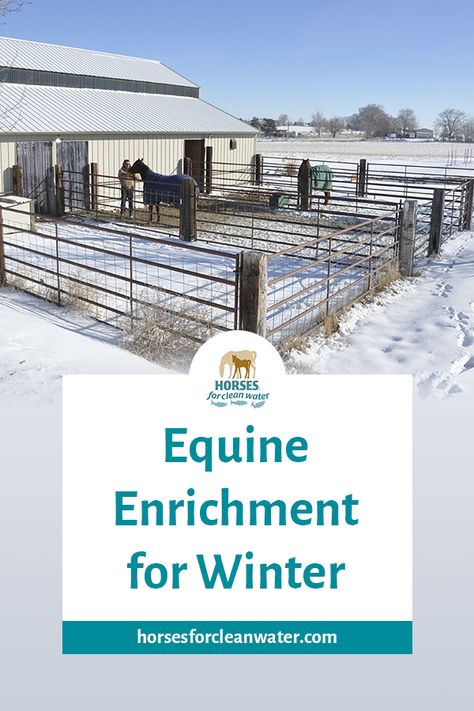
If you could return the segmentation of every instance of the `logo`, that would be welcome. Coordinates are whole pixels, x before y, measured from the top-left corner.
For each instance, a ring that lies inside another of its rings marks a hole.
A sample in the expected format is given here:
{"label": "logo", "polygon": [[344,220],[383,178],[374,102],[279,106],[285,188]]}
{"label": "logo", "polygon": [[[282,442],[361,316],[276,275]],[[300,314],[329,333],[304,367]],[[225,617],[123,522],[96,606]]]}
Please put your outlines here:
{"label": "logo", "polygon": [[222,379],[224,377],[226,370],[226,366],[228,366],[228,378],[242,378],[242,372],[244,373],[243,377],[249,380],[251,371],[253,369],[252,377],[255,378],[256,372],[256,367],[255,363],[257,355],[256,351],[240,350],[242,351],[229,351],[221,358],[219,370],[220,376]]}
{"label": "logo", "polygon": [[229,405],[240,406],[250,405],[254,408],[260,408],[268,401],[270,393],[262,391],[261,384],[257,377],[257,352],[253,350],[229,350],[218,360],[218,368],[219,378],[214,381],[214,387],[209,393],[206,399],[214,406],[222,408]]}

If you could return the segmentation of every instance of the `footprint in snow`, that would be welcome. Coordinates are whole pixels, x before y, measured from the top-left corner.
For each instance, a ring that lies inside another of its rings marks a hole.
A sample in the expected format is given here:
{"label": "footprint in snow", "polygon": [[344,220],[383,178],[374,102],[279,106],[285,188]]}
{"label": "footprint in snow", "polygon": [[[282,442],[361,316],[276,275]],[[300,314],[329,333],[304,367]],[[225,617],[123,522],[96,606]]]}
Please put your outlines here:
{"label": "footprint in snow", "polygon": [[452,285],[445,282],[442,282],[435,285],[439,288],[438,289],[437,295],[441,296],[445,298],[448,298],[449,293],[453,290],[453,286]]}

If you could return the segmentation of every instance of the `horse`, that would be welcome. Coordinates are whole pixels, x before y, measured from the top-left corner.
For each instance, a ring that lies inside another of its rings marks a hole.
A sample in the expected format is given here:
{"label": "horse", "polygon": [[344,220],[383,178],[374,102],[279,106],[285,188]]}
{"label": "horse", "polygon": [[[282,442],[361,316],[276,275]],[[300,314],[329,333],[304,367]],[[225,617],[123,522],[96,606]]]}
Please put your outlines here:
{"label": "horse", "polygon": [[233,378],[235,378],[238,370],[239,376],[237,377],[242,378],[241,371],[243,367],[245,369],[245,373],[244,378],[247,379],[250,377],[250,368],[252,363],[250,359],[240,360],[236,355],[232,355],[232,360],[234,367],[234,371]]}
{"label": "horse", "polygon": [[253,368],[253,377],[255,377],[256,370],[255,363],[256,357],[257,355],[255,351],[250,351],[244,350],[242,351],[232,351],[228,352],[221,358],[219,371],[221,379],[224,375],[226,366],[230,367],[229,368],[229,378],[232,377],[233,367],[233,357],[236,357],[242,360],[246,360],[250,361],[250,367]]}
{"label": "horse", "polygon": [[329,203],[332,186],[332,171],[325,163],[312,167],[312,186],[314,190],[320,190],[324,192],[324,203],[325,205]]}
{"label": "horse", "polygon": [[160,215],[159,206],[161,202],[172,204],[175,207],[179,207],[181,196],[183,182],[192,180],[197,195],[199,191],[196,181],[191,177],[187,175],[164,175],[154,172],[143,162],[143,158],[136,160],[133,165],[129,168],[129,172],[139,174],[144,184],[143,191],[143,200],[144,204],[149,206],[149,221],[152,222],[153,216],[153,206],[156,206],[157,224],[160,220]]}

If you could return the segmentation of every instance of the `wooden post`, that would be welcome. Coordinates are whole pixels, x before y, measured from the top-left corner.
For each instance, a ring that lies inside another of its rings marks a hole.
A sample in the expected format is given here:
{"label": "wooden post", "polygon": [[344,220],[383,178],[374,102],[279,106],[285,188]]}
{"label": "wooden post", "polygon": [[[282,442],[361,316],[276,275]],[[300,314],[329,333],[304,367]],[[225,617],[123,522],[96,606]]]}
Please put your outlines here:
{"label": "wooden post", "polygon": [[429,238],[428,255],[432,254],[432,252],[439,253],[441,247],[445,197],[445,189],[434,189],[433,194],[431,218]]}
{"label": "wooden post", "polygon": [[88,211],[90,210],[90,197],[91,193],[90,182],[90,170],[91,166],[87,164],[83,166],[82,173],[83,184],[82,185],[82,196],[78,196],[76,200],[77,204],[77,207],[82,208]]}
{"label": "wooden post", "polygon": [[98,211],[98,163],[92,162],[90,166],[90,172],[91,178],[90,182],[91,186],[91,198],[90,203],[91,207],[91,211],[96,212]]}
{"label": "wooden post", "polygon": [[180,238],[186,241],[195,241],[197,237],[196,219],[197,205],[196,188],[194,179],[190,178],[183,180],[182,191],[180,217]]}
{"label": "wooden post", "polygon": [[240,328],[257,334],[266,337],[267,288],[268,260],[265,254],[254,251],[243,251],[241,257],[240,302]]}
{"label": "wooden post", "polygon": [[52,166],[47,168],[45,176],[45,198],[47,214],[52,215],[56,215],[56,194],[55,190],[54,173],[54,169]]}
{"label": "wooden post", "polygon": [[192,161],[189,157],[185,157],[183,161],[183,172],[185,175],[192,176]]}
{"label": "wooden post", "polygon": [[298,174],[298,208],[305,211],[311,209],[312,187],[312,174],[311,165],[309,159],[305,159],[301,163]]}
{"label": "wooden post", "polygon": [[366,159],[360,159],[359,164],[358,176],[357,181],[357,195],[361,197],[365,197],[367,193],[368,171],[368,165]]}
{"label": "wooden post", "polygon": [[0,206],[0,285],[4,285],[6,282],[5,261],[4,242],[3,219],[3,211]]}
{"label": "wooden post", "polygon": [[64,182],[64,175],[63,166],[56,164],[55,167],[55,176],[56,198],[56,216],[63,216],[65,213],[65,205]]}
{"label": "wooden post", "polygon": [[23,197],[23,182],[22,169],[20,165],[13,165],[12,169],[13,189],[13,193],[18,196]]}
{"label": "wooden post", "polygon": [[418,201],[409,199],[404,202],[402,214],[402,220],[400,232],[400,248],[399,252],[400,272],[402,276],[409,277],[413,276],[413,266],[415,246]]}
{"label": "wooden post", "polygon": [[472,216],[474,196],[474,180],[470,180],[468,183],[467,190],[465,206],[464,210],[463,229],[467,230],[471,230],[472,222]]}
{"label": "wooden post", "polygon": [[254,157],[254,166],[255,170],[254,175],[254,184],[258,185],[262,185],[263,181],[263,156],[260,154],[256,154]]}
{"label": "wooden post", "polygon": [[208,195],[212,192],[213,174],[213,167],[212,163],[213,157],[213,146],[206,146],[205,171],[205,191]]}

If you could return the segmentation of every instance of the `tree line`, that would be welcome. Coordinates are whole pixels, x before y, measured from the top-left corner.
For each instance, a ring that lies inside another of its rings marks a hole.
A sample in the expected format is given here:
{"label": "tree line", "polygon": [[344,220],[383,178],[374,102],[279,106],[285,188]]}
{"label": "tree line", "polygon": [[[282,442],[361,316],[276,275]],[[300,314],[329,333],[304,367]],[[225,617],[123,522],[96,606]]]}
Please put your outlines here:
{"label": "tree line", "polygon": [[[403,139],[418,128],[418,121],[413,109],[409,108],[400,109],[396,116],[392,116],[385,111],[382,105],[374,104],[369,104],[358,109],[357,113],[347,117],[337,116],[325,117],[319,110],[312,114],[311,121],[306,122],[301,118],[295,120],[290,118],[287,114],[281,114],[276,118],[259,118],[254,116],[249,123],[266,135],[274,135],[277,131],[277,127],[285,126],[289,132],[294,129],[297,133],[297,126],[312,126],[319,138],[324,133],[328,133],[334,138],[344,130],[362,132],[366,138],[382,138],[393,134]],[[434,123],[434,132],[440,140],[452,141],[457,140],[469,142],[474,142],[474,118],[457,109],[447,108],[439,114]]]}

